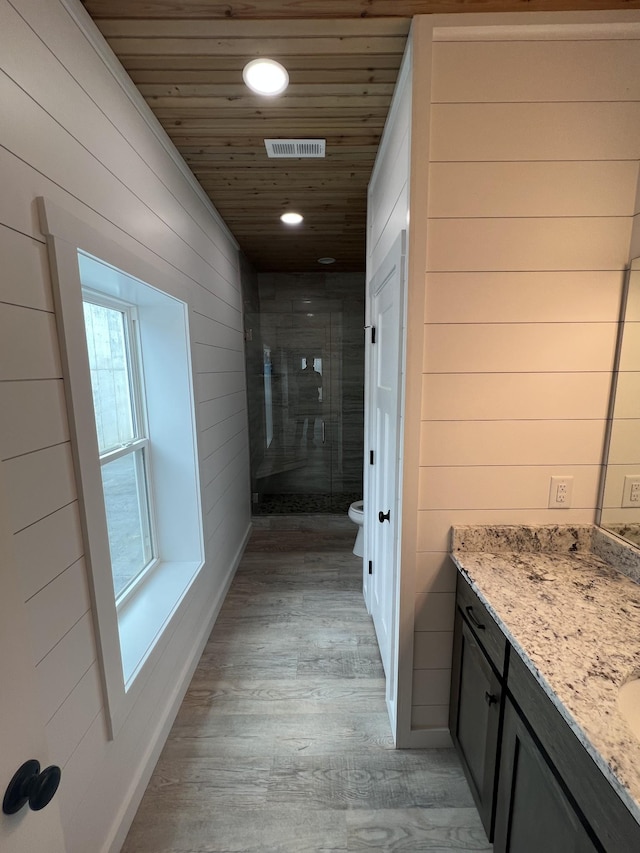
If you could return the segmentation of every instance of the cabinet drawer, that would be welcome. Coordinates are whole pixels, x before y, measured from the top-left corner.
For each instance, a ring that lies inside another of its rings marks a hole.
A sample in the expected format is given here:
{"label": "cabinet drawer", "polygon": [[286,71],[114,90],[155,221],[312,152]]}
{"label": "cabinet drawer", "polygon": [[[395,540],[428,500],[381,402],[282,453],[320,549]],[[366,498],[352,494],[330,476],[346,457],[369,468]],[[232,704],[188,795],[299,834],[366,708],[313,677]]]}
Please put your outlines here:
{"label": "cabinet drawer", "polygon": [[457,587],[457,605],[490,660],[499,673],[503,675],[506,644],[506,639],[503,633],[478,597],[473,591],[462,575],[458,574]]}

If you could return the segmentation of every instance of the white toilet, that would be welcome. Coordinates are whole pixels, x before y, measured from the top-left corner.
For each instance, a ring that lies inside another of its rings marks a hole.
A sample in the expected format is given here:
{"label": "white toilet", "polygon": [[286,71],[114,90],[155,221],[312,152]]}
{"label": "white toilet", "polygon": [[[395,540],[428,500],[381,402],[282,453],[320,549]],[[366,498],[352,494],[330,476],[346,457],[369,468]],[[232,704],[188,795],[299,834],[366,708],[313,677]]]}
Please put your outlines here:
{"label": "white toilet", "polygon": [[353,554],[359,557],[364,557],[364,539],[363,526],[364,522],[363,501],[361,500],[351,504],[348,511],[348,518],[358,526],[357,536],[353,548]]}

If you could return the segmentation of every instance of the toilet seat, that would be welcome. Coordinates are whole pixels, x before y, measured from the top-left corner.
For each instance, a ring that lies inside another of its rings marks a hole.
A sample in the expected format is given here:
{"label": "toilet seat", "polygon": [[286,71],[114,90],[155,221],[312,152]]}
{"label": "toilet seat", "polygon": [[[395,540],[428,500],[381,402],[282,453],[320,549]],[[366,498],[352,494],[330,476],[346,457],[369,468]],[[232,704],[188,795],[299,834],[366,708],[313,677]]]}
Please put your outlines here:
{"label": "toilet seat", "polygon": [[363,524],[364,518],[363,504],[363,500],[354,502],[350,506],[348,512],[349,517],[354,523],[359,524]]}

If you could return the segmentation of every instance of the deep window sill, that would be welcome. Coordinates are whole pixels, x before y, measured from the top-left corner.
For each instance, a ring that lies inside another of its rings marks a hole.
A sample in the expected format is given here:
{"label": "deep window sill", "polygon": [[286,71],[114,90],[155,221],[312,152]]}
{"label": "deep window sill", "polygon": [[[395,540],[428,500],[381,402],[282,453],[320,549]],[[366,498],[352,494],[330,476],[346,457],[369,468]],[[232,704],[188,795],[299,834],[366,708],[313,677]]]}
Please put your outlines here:
{"label": "deep window sill", "polygon": [[196,578],[203,564],[203,562],[163,562],[158,565],[135,593],[118,610],[118,624],[125,689],[128,692],[133,682],[149,659],[156,644]]}

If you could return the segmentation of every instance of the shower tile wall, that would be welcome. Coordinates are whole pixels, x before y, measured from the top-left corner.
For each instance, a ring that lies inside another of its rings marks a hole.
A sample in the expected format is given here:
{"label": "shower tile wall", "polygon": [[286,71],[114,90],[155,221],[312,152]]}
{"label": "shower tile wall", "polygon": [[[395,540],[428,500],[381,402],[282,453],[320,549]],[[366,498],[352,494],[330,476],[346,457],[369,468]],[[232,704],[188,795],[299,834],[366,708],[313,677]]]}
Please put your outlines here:
{"label": "shower tile wall", "polygon": [[[345,512],[349,503],[362,496],[364,408],[364,274],[319,272],[302,274],[258,273],[259,321],[253,320],[254,340],[246,343],[254,355],[246,361],[248,370],[254,370],[260,357],[260,376],[248,377],[248,388],[258,392],[259,406],[250,403],[250,439],[252,447],[252,491],[260,496],[253,513],[298,512]],[[296,403],[297,374],[307,359],[322,375],[322,397],[316,417],[301,419]],[[265,385],[265,359],[272,374]],[[265,397],[271,387],[272,407]],[[255,328],[259,328],[259,345],[255,340]]]}
{"label": "shower tile wall", "polygon": [[252,491],[255,492],[253,474],[259,467],[264,457],[265,438],[264,431],[264,401],[262,372],[263,358],[263,350],[260,327],[259,298],[257,275],[246,257],[240,253],[240,275],[243,304],[245,347],[245,358],[248,425],[250,440],[250,469],[252,473]]}

